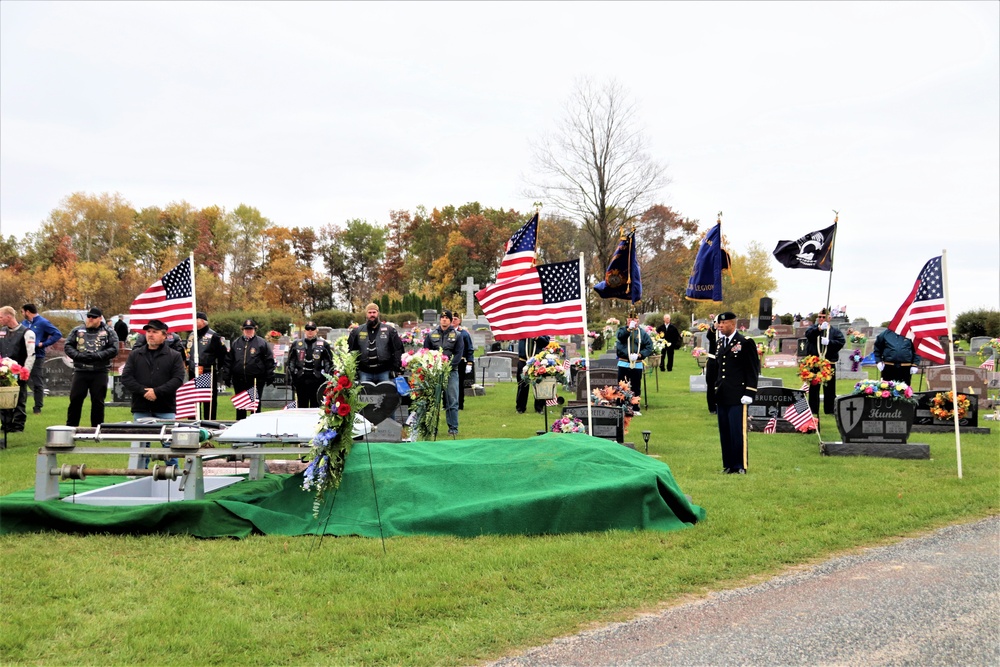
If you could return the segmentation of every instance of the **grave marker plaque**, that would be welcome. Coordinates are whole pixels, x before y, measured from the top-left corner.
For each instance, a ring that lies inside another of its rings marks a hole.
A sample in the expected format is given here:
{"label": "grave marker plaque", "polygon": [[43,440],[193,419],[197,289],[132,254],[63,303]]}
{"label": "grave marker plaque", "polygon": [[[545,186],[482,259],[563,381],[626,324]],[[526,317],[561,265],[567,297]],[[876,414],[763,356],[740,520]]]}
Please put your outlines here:
{"label": "grave marker plaque", "polygon": [[837,397],[835,405],[835,418],[844,443],[906,443],[915,418],[915,405],[907,401],[887,399],[876,399],[859,395]]}
{"label": "grave marker plaque", "polygon": [[777,387],[759,388],[752,404],[747,406],[748,430],[754,432],[762,432],[769,421],[773,417],[777,418],[776,427],[776,433],[789,433],[796,432],[795,427],[783,417],[787,407],[795,403],[806,395],[803,391]]}
{"label": "grave marker plaque", "polygon": [[[985,395],[988,389],[989,379],[987,370],[975,367],[963,366],[956,366],[954,376],[959,393],[970,393],[970,387],[972,393],[979,395]],[[951,381],[952,375],[950,366],[932,366],[925,369],[924,373],[927,381],[928,389],[936,391],[951,391]]]}
{"label": "grave marker plaque", "polygon": [[571,415],[582,421],[587,429],[587,433],[595,437],[608,439],[620,443],[624,443],[623,410],[619,407],[592,406],[590,410],[593,417],[593,426],[588,419],[588,406],[572,406],[563,408],[562,416]]}
{"label": "grave marker plaque", "polygon": [[478,370],[478,379],[484,384],[487,382],[512,381],[514,376],[511,370],[510,360],[504,356],[490,354],[481,357],[477,360]]}

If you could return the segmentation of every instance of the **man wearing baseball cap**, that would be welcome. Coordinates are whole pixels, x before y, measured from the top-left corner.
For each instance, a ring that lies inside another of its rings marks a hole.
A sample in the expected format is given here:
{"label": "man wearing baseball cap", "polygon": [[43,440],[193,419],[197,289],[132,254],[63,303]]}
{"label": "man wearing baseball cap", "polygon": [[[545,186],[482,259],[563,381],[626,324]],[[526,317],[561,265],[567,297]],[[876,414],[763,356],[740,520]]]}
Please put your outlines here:
{"label": "man wearing baseball cap", "polygon": [[[209,327],[207,314],[200,310],[196,315],[198,329],[196,333],[188,337],[186,361],[189,367],[189,378],[207,373],[211,375],[212,397],[211,402],[206,406],[200,404],[203,416],[208,419],[213,420],[217,419],[217,401],[218,385],[221,374],[223,362],[227,352],[222,336]],[[195,364],[194,343],[197,339],[198,346],[197,353],[197,367]]]}
{"label": "man wearing baseball cap", "polygon": [[291,347],[286,369],[295,391],[297,408],[319,408],[318,391],[324,380],[324,375],[331,372],[333,362],[331,345],[324,339],[318,337],[318,329],[315,322],[309,320],[304,327],[304,338],[296,341]]}
{"label": "man wearing baseball cap", "polygon": [[756,344],[736,331],[736,315],[730,311],[718,315],[716,360],[718,367],[718,375],[716,381],[717,416],[718,420],[723,463],[723,472],[727,474],[745,474],[747,465],[745,416],[746,406],[752,403],[757,390],[759,371],[759,360]]}
{"label": "man wearing baseball cap", "polygon": [[146,338],[146,344],[135,348],[131,351],[122,371],[121,378],[122,385],[132,393],[131,410],[134,419],[145,418],[174,419],[176,406],[175,399],[176,392],[185,381],[184,363],[180,353],[165,344],[168,331],[167,325],[159,319],[152,319],[143,328]]}
{"label": "man wearing baseball cap", "polygon": [[[235,393],[238,394],[252,387],[256,388],[258,399],[261,403],[264,386],[274,382],[275,363],[272,350],[267,342],[256,334],[257,324],[250,318],[242,323],[242,336],[236,338],[232,343],[223,365],[223,381],[233,387]],[[239,409],[236,412],[237,421],[246,418],[248,411]]]}
{"label": "man wearing baseball cap", "polygon": [[117,356],[119,341],[113,329],[104,323],[102,310],[92,306],[86,314],[85,323],[74,328],[67,337],[64,350],[67,356],[73,361],[74,371],[70,389],[66,426],[79,426],[84,401],[89,393],[91,400],[91,426],[95,427],[103,423],[104,419],[108,376],[112,360]]}

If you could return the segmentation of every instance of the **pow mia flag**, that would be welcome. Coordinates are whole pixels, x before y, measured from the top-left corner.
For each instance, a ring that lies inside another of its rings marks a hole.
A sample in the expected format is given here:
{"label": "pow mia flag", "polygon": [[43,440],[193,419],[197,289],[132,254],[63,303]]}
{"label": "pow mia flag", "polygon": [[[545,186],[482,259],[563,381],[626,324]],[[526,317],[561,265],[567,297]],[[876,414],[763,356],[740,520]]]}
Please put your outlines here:
{"label": "pow mia flag", "polygon": [[772,254],[784,267],[796,269],[811,269],[825,271],[832,271],[832,251],[836,232],[837,222],[825,229],[809,233],[795,241],[780,240]]}

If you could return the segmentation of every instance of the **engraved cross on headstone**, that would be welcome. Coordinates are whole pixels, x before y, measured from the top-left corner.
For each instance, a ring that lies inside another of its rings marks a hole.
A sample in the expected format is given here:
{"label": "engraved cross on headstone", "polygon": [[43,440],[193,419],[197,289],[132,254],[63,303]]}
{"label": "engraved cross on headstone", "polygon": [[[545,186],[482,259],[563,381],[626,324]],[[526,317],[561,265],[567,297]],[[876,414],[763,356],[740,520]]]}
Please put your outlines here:
{"label": "engraved cross on headstone", "polygon": [[846,408],[849,413],[850,413],[850,417],[851,423],[856,423],[856,418],[855,420],[854,412],[858,409],[853,403]]}
{"label": "engraved cross on headstone", "polygon": [[464,317],[465,319],[474,318],[473,294],[479,289],[479,285],[475,284],[471,275],[460,289],[466,293],[466,312]]}

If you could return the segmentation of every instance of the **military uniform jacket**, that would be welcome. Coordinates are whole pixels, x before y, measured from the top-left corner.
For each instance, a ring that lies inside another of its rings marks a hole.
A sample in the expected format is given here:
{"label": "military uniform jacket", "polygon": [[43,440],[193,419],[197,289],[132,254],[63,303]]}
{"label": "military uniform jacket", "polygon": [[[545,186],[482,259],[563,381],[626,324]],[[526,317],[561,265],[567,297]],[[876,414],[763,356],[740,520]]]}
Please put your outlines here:
{"label": "military uniform jacket", "polygon": [[444,354],[448,356],[453,370],[457,370],[462,362],[464,354],[464,342],[460,333],[451,327],[443,331],[440,326],[425,336],[424,347],[433,350],[441,350]]}
{"label": "military uniform jacket", "polygon": [[755,398],[759,373],[759,360],[756,343],[737,332],[732,338],[732,342],[727,348],[722,345],[723,336],[718,333],[719,346],[716,353],[716,360],[718,367],[718,376],[716,382],[716,392],[717,402],[722,405],[738,405],[744,395]]}
{"label": "military uniform jacket", "polygon": [[[394,327],[382,321],[373,332],[366,323],[353,329],[348,336],[348,350],[354,352],[358,352],[358,366],[360,370],[372,373],[388,371],[399,371],[402,367],[401,361],[403,346],[398,334]],[[372,338],[375,342],[375,349],[376,361],[369,358],[369,345]]]}
{"label": "military uniform jacket", "polygon": [[111,328],[102,323],[98,327],[90,329],[83,325],[78,326],[72,330],[67,338],[64,349],[67,356],[73,360],[75,370],[82,371],[108,371],[112,360],[117,356],[119,342],[117,336]]}
{"label": "military uniform jacket", "polygon": [[204,373],[213,370],[220,372],[227,351],[220,335],[209,327],[198,330],[197,335],[188,336],[186,348],[186,363],[190,366],[194,361],[193,347],[194,341],[198,340],[198,363],[202,368]]}
{"label": "military uniform jacket", "polygon": [[238,378],[242,381],[249,384],[253,378],[263,378],[266,383],[270,383],[274,380],[275,363],[272,350],[264,339],[256,335],[249,339],[240,336],[232,342],[230,350],[226,356],[223,368],[223,376],[227,385],[234,378]]}
{"label": "military uniform jacket", "polygon": [[305,339],[297,340],[291,347],[286,368],[293,381],[310,375],[321,379],[324,374],[330,374],[332,367],[332,351],[331,346],[327,340],[318,337],[312,340]]}

